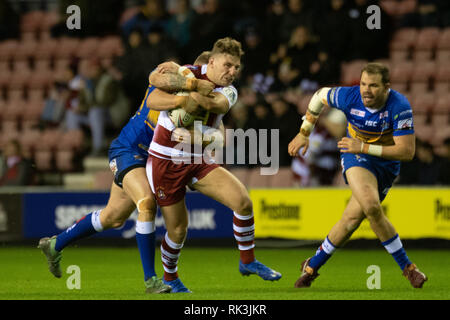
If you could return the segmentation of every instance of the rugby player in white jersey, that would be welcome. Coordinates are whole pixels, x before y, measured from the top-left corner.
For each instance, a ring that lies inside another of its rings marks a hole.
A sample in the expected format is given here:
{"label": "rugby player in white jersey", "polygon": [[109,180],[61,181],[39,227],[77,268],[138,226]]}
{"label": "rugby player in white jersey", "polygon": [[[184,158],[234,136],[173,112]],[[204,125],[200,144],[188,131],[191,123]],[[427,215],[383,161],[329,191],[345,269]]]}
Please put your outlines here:
{"label": "rugby player in white jersey", "polygon": [[[164,110],[159,116],[155,134],[149,149],[150,156],[147,163],[147,172],[151,188],[162,211],[166,224],[167,232],[161,244],[161,251],[164,269],[164,282],[172,287],[172,292],[190,292],[179,279],[177,266],[179,256],[187,234],[188,216],[185,204],[185,192],[187,183],[193,183],[196,190],[223,204],[233,210],[233,225],[234,233],[240,252],[239,271],[244,275],[256,274],[265,280],[278,280],[282,274],[267,267],[255,259],[254,250],[254,229],[253,206],[246,188],[237,178],[224,168],[214,163],[205,163],[202,154],[179,151],[179,141],[172,135],[177,129]],[[189,95],[205,110],[208,115],[204,122],[207,127],[217,128],[223,116],[237,101],[237,90],[231,85],[238,74],[243,53],[240,42],[230,38],[223,38],[215,42],[207,65],[200,66],[187,66],[197,78],[211,81],[216,87],[209,96],[203,96],[194,92]],[[167,80],[169,75],[155,72],[150,78],[157,86],[169,90],[176,91],[176,81]]]}

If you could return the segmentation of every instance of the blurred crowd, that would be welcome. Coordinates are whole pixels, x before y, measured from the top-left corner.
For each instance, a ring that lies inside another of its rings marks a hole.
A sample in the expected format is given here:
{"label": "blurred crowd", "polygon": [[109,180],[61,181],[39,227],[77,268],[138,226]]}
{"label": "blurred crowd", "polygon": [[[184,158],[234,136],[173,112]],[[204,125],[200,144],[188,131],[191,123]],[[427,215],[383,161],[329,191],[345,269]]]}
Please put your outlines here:
{"label": "blurred crowd", "polygon": [[[418,0],[415,12],[395,19],[381,10],[381,29],[369,30],[366,25],[368,6],[380,2],[368,0],[261,0],[257,1],[229,0],[122,0],[92,1],[88,0],[18,1],[0,0],[0,19],[7,22],[0,27],[0,40],[19,36],[19,14],[35,9],[51,10],[56,8],[64,18],[51,29],[51,37],[79,37],[120,35],[123,42],[123,53],[106,65],[94,57],[81,63],[75,58],[53,85],[47,97],[41,120],[44,127],[61,126],[67,129],[88,128],[91,138],[91,155],[106,155],[109,143],[118,133],[123,125],[139,106],[148,84],[148,74],[162,61],[173,60],[183,64],[192,63],[201,51],[210,49],[217,38],[231,36],[242,42],[244,51],[242,72],[236,83],[240,96],[237,104],[223,120],[227,129],[280,129],[280,166],[291,167],[299,185],[308,186],[334,184],[334,178],[340,170],[336,140],[345,135],[345,118],[333,112],[325,115],[311,138],[311,150],[306,156],[293,159],[287,153],[287,144],[297,134],[306,105],[299,102],[320,87],[339,85],[342,62],[358,59],[375,60],[389,58],[389,43],[394,28],[406,26],[422,27],[431,26],[445,27],[450,25],[450,1]],[[450,150],[446,159],[436,156],[426,143],[419,142],[415,159],[403,169],[398,183],[413,184],[450,184],[449,173]],[[18,167],[19,148],[14,141],[4,150],[0,173],[0,184],[9,183],[12,169]],[[69,31],[65,26],[66,7],[73,4],[79,5],[82,13],[82,29]]]}

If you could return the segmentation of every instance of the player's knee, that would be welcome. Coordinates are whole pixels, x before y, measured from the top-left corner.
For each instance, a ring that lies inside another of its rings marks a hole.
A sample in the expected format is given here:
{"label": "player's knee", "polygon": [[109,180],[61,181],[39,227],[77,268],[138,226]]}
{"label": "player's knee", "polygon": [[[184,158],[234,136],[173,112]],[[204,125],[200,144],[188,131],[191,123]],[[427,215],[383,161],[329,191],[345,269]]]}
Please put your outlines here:
{"label": "player's knee", "polygon": [[247,196],[242,196],[239,200],[238,204],[238,208],[235,211],[242,215],[248,215],[252,214],[253,210],[253,205],[251,199]]}
{"label": "player's knee", "polygon": [[367,205],[365,209],[365,213],[368,219],[377,221],[382,215],[382,209],[380,203],[376,201],[372,201]]}
{"label": "player's knee", "polygon": [[156,203],[154,198],[150,196],[147,196],[137,201],[136,205],[138,212],[148,212],[152,213],[156,212]]}

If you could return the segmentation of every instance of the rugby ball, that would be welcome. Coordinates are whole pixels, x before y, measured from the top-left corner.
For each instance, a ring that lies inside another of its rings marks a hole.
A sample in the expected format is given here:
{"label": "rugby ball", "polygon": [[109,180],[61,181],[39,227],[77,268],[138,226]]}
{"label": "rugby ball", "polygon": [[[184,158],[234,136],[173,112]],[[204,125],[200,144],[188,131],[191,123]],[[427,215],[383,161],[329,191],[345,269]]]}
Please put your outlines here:
{"label": "rugby ball", "polygon": [[[191,125],[194,121],[194,116],[186,112],[183,108],[179,107],[180,108],[173,109],[169,111],[168,112],[169,117],[176,127],[187,127]],[[190,94],[187,92],[179,92],[175,95],[186,96]]]}

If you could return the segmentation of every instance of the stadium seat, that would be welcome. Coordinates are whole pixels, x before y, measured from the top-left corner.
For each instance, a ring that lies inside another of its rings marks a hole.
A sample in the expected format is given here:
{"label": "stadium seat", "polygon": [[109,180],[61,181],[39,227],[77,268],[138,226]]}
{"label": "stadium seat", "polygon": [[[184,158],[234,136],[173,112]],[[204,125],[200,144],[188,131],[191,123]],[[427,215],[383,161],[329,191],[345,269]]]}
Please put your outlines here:
{"label": "stadium seat", "polygon": [[20,99],[16,99],[12,100],[8,100],[6,103],[6,107],[3,115],[3,119],[7,121],[13,121],[17,122],[19,120],[23,113],[26,105],[24,100]]}
{"label": "stadium seat", "polygon": [[359,60],[355,60],[348,62],[343,62],[341,65],[341,81],[343,85],[352,85],[359,84],[361,72],[361,69],[366,65],[368,61],[367,60],[357,59]]}
{"label": "stadium seat", "polygon": [[18,73],[31,73],[31,69],[29,65],[28,59],[22,58],[24,59],[21,59],[17,58],[19,59],[14,59],[12,62],[12,68],[13,72]]}
{"label": "stadium seat", "polygon": [[407,49],[391,49],[390,54],[390,59],[394,62],[403,61],[408,60],[410,55],[410,51]]}
{"label": "stadium seat", "polygon": [[99,46],[100,38],[96,37],[89,37],[80,41],[80,43],[75,52],[75,55],[80,58],[90,58],[97,55],[97,50]]}
{"label": "stadium seat", "polygon": [[57,150],[55,154],[55,162],[56,168],[58,171],[65,172],[70,172],[75,170],[74,161],[74,151],[72,150]]}
{"label": "stadium seat", "polygon": [[391,83],[401,83],[408,82],[411,78],[412,74],[414,70],[414,63],[410,61],[404,61],[402,62],[398,62],[394,64],[392,69],[391,72]]}
{"label": "stadium seat", "polygon": [[31,11],[21,15],[20,26],[21,32],[37,32],[39,29],[41,22],[44,18],[44,12],[42,11],[34,10],[36,11]]}
{"label": "stadium seat", "polygon": [[69,59],[74,56],[75,56],[80,43],[80,40],[76,38],[62,37],[59,40],[59,44],[55,52],[55,59],[66,58],[64,59]]}
{"label": "stadium seat", "polygon": [[415,114],[425,113],[426,114],[431,113],[435,105],[436,99],[435,95],[432,93],[418,93],[420,94],[415,94],[414,97],[413,101],[412,108]]}
{"label": "stadium seat", "polygon": [[448,63],[449,60],[450,62],[450,49],[437,49],[435,59],[438,63],[443,63],[441,64]]}
{"label": "stadium seat", "polygon": [[402,50],[413,48],[416,41],[418,34],[418,33],[417,29],[413,28],[401,28],[394,32],[390,45],[391,50],[394,49],[404,49]]}
{"label": "stadium seat", "polygon": [[43,18],[40,22],[39,24],[39,28],[41,31],[41,36],[43,32],[48,32],[49,29],[60,21],[60,16],[58,11],[56,10],[45,11]]}
{"label": "stadium seat", "polygon": [[250,173],[250,169],[246,168],[233,167],[228,170],[246,186],[248,185],[249,177]]}
{"label": "stadium seat", "polygon": [[32,57],[36,51],[36,50],[38,46],[38,42],[36,41],[21,41],[16,49],[14,53],[14,59],[27,59]]}
{"label": "stadium seat", "polygon": [[84,140],[84,134],[82,130],[80,129],[69,130],[63,133],[60,138],[55,147],[59,150],[67,150],[80,151],[82,147]]}
{"label": "stadium seat", "polygon": [[433,108],[433,113],[438,114],[450,114],[450,92],[446,92],[448,93],[440,95],[437,97],[437,101],[434,110]]}
{"label": "stadium seat", "polygon": [[270,187],[270,176],[266,175],[261,175],[260,168],[258,167],[250,169],[250,171],[248,185],[249,188],[266,188]]}
{"label": "stadium seat", "polygon": [[427,114],[423,113],[418,113],[414,112],[414,125],[417,126],[423,126],[427,125],[428,119],[429,118]]}
{"label": "stadium seat", "polygon": [[380,0],[379,4],[386,13],[391,16],[395,16],[398,14],[399,2],[395,0]]}
{"label": "stadium seat", "polygon": [[429,88],[436,73],[436,63],[433,61],[427,61],[421,63],[415,64],[413,72],[411,78],[410,91],[416,94],[426,92]]}
{"label": "stadium seat", "polygon": [[447,27],[441,31],[439,37],[437,41],[437,48],[438,50],[442,50],[445,49],[450,50],[450,27]]}
{"label": "stadium seat", "polygon": [[417,4],[417,0],[403,0],[399,2],[397,8],[397,15],[403,16],[403,15],[412,13],[416,10]]}
{"label": "stadium seat", "polygon": [[55,149],[59,141],[63,134],[62,130],[56,129],[47,129],[42,132],[40,143],[36,147],[37,150],[48,150],[50,151]]}
{"label": "stadium seat", "polygon": [[37,150],[34,154],[34,161],[36,165],[37,170],[42,171],[52,171],[54,170],[53,165],[53,153],[49,150]]}
{"label": "stadium seat", "polygon": [[440,36],[441,31],[436,27],[427,27],[420,29],[418,32],[417,40],[415,44],[415,50],[432,50],[437,46]]}
{"label": "stadium seat", "polygon": [[24,99],[25,93],[24,89],[20,88],[14,88],[7,90],[7,96],[8,100],[13,100],[13,101],[17,100],[21,100]]}
{"label": "stadium seat", "polygon": [[30,89],[45,89],[49,87],[53,82],[53,73],[50,69],[46,71],[42,70],[39,72],[33,72],[29,78],[27,83],[27,87]]}
{"label": "stadium seat", "polygon": [[45,40],[40,40],[37,47],[35,52],[34,53],[34,59],[45,59],[47,60],[53,58],[54,55],[57,50],[59,44],[58,40],[54,39],[49,39]]}
{"label": "stadium seat", "polygon": [[22,122],[22,129],[31,128],[32,128],[38,125],[44,108],[44,101],[42,100],[27,100],[26,105],[26,106],[23,111],[22,118],[21,116]]}
{"label": "stadium seat", "polygon": [[9,80],[6,84],[6,85],[9,89],[13,89],[20,90],[18,89],[24,90],[26,86],[28,80],[31,74],[31,71],[27,71],[23,70],[20,72],[15,72],[11,73]]}
{"label": "stadium seat", "polygon": [[415,129],[414,127],[416,137],[422,141],[431,143],[433,139],[435,131],[435,128],[431,125],[426,125],[424,126],[415,126]]}
{"label": "stadium seat", "polygon": [[22,150],[26,152],[29,157],[32,155],[35,147],[39,142],[41,134],[39,130],[22,130],[20,136],[20,141],[22,148]]}
{"label": "stadium seat", "polygon": [[13,139],[19,139],[20,133],[20,132],[15,129],[17,128],[5,128],[2,123],[2,130],[0,133],[0,149],[3,149],[3,146],[9,141]]}
{"label": "stadium seat", "polygon": [[11,40],[7,40],[0,42],[0,60],[10,60],[15,53],[19,44],[18,40],[12,39]]}
{"label": "stadium seat", "polygon": [[117,36],[109,36],[101,39],[96,54],[99,58],[112,58],[116,56],[120,56],[122,55],[124,51],[121,38]]}
{"label": "stadium seat", "polygon": [[278,173],[272,176],[270,176],[270,186],[273,188],[289,188],[293,186],[293,173],[291,168],[289,167],[280,167]]}
{"label": "stadium seat", "polygon": [[44,99],[46,94],[44,89],[30,88],[32,89],[29,89],[27,94],[28,96],[28,100],[33,101],[39,101]]}
{"label": "stadium seat", "polygon": [[448,125],[443,127],[438,130],[435,130],[432,141],[430,141],[431,144],[436,147],[442,146],[444,142],[444,140],[450,137],[450,125],[449,127]]}

